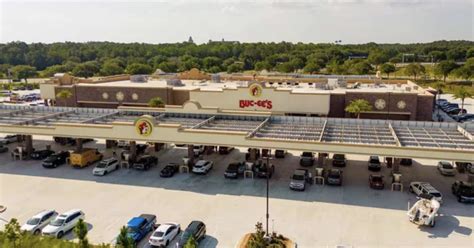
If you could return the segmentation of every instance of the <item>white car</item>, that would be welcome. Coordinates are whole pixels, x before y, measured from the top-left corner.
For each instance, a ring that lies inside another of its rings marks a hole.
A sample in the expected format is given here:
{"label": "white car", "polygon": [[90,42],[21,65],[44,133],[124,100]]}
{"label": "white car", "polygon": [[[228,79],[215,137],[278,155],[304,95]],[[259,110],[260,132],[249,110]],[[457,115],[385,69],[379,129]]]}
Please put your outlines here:
{"label": "white car", "polygon": [[117,147],[122,148],[130,147],[128,146],[130,145],[129,141],[123,140],[119,140],[117,143]]}
{"label": "white car", "polygon": [[80,219],[84,220],[85,214],[81,210],[77,209],[73,209],[62,214],[58,216],[42,230],[42,234],[46,236],[50,236],[60,238],[64,236],[64,234],[73,229],[77,223]]}
{"label": "white car", "polygon": [[111,157],[112,158],[105,159],[100,162],[93,170],[93,175],[102,176],[103,176],[118,169],[119,167],[119,162],[117,158]]}
{"label": "white car", "polygon": [[40,234],[42,229],[47,225],[56,217],[58,213],[56,211],[52,210],[45,210],[35,215],[28,220],[25,224],[21,226],[21,230],[24,231],[29,232],[35,235],[36,235]]}
{"label": "white car", "polygon": [[168,246],[175,237],[181,232],[180,225],[176,223],[167,223],[160,225],[153,233],[149,239],[149,244],[152,246],[157,246],[159,247]]}
{"label": "white car", "polygon": [[4,138],[0,138],[0,144],[8,144],[13,143],[18,141],[18,135],[6,135]]}
{"label": "white car", "polygon": [[455,174],[455,170],[453,166],[450,162],[446,161],[439,161],[437,167],[438,169],[441,174],[447,176],[454,176]]}
{"label": "white car", "polygon": [[433,196],[435,200],[436,200],[441,203],[442,203],[442,194],[437,190],[430,184],[426,182],[411,182],[409,187],[409,191],[413,193],[418,196],[422,195],[423,194],[428,194]]}
{"label": "white car", "polygon": [[192,172],[196,174],[207,174],[213,167],[213,163],[212,161],[202,160],[198,160],[193,167]]}

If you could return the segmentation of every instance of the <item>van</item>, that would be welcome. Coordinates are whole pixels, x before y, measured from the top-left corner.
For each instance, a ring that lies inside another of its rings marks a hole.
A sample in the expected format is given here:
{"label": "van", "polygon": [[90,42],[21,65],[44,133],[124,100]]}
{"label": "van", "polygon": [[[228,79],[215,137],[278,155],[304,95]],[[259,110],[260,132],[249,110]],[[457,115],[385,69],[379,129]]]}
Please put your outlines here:
{"label": "van", "polygon": [[96,149],[90,148],[85,148],[80,152],[72,152],[70,155],[70,164],[74,167],[78,167],[80,168],[88,166],[102,159],[103,155]]}

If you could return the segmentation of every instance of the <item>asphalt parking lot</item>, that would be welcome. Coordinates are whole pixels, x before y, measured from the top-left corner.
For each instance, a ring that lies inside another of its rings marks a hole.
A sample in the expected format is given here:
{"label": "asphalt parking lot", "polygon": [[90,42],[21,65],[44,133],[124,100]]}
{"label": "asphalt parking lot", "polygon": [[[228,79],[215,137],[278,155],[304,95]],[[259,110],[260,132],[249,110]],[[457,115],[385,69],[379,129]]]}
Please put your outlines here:
{"label": "asphalt parking lot", "polygon": [[[187,152],[185,148],[170,148],[158,153],[159,165],[146,172],[122,169],[102,177],[92,176],[93,167],[74,169],[67,165],[52,169],[44,169],[39,161],[12,161],[8,153],[0,154],[0,203],[8,208],[0,217],[4,219],[15,217],[22,223],[36,213],[44,209],[54,209],[60,213],[73,208],[80,208],[85,212],[90,231],[88,237],[92,243],[111,242],[130,218],[145,213],[156,214],[158,222],[178,222],[184,229],[191,220],[201,220],[207,224],[207,237],[200,243],[200,247],[233,247],[245,233],[252,231],[257,221],[265,223],[265,179],[224,179],[223,173],[228,163],[244,159],[244,149],[232,151],[229,155],[212,154],[204,157],[215,162],[214,168],[208,175],[178,174],[171,178],[159,178],[159,170],[169,162],[180,162]],[[410,167],[401,167],[405,187],[413,180],[429,182],[443,194],[444,200],[435,228],[419,227],[409,222],[406,213],[408,206],[416,201],[415,196],[407,192],[392,192],[387,189],[378,191],[368,188],[367,156],[348,155],[349,163],[344,169],[344,183],[343,187],[313,185],[303,192],[291,191],[288,186],[293,169],[298,168],[299,152],[293,152],[284,159],[275,159],[276,172],[270,183],[270,229],[283,234],[295,241],[299,247],[332,247],[339,245],[358,247],[473,247],[474,205],[459,204],[449,190],[456,178],[465,179],[463,174],[452,177],[441,176],[435,168],[436,161],[418,160]],[[48,137],[35,137],[34,145],[38,150],[53,142]],[[104,151],[103,141],[88,143],[84,147],[97,147]],[[389,184],[389,169],[384,167],[381,173],[385,175],[386,185]],[[70,146],[63,147],[53,144],[53,150],[73,150]],[[70,233],[63,238],[72,239],[74,235]],[[10,150],[17,144],[10,144]],[[145,240],[139,246],[146,246]]]}

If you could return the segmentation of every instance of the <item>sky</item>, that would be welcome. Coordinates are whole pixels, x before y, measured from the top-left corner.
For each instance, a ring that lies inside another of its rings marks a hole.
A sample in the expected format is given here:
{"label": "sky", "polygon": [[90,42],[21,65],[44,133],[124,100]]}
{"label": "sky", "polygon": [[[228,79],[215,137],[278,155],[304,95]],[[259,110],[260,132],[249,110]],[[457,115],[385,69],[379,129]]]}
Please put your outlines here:
{"label": "sky", "polygon": [[234,40],[242,42],[299,42],[328,43],[340,40],[345,44],[374,42],[381,43],[405,43],[428,42],[436,40],[474,40],[474,0],[262,0],[258,1],[228,0],[144,0],[132,1],[94,0],[32,1],[14,0],[0,0],[0,42],[20,41],[48,43],[70,41],[78,42],[97,41],[156,43],[169,43],[186,41],[190,35],[196,43],[204,43],[210,40]]}

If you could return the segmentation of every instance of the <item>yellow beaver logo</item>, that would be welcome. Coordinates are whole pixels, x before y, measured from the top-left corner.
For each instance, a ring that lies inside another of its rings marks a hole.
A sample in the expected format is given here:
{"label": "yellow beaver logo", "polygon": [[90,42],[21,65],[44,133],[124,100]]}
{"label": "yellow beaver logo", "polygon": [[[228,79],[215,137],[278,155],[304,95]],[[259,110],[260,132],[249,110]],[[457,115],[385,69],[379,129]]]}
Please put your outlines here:
{"label": "yellow beaver logo", "polygon": [[262,95],[263,89],[261,85],[256,83],[251,85],[250,84],[249,91],[250,95],[254,97],[260,97]]}

